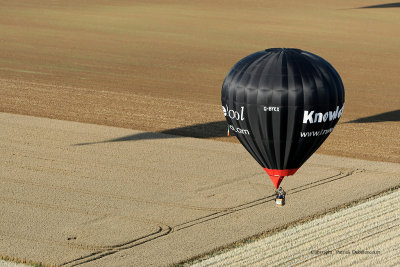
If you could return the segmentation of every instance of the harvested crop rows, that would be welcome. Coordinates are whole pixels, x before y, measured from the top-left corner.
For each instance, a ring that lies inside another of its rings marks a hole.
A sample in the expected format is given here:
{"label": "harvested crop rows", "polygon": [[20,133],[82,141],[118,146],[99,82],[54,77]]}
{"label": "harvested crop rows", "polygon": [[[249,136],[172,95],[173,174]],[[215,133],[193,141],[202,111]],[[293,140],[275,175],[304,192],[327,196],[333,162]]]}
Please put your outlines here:
{"label": "harvested crop rows", "polygon": [[398,190],[392,193],[376,199],[371,200],[356,206],[340,211],[292,228],[247,245],[232,250],[201,262],[194,265],[198,267],[215,265],[222,266],[324,266],[330,265],[339,266],[361,265],[366,266],[394,266],[400,263],[400,249],[398,245],[400,241],[400,208],[398,204],[400,200],[400,191]]}

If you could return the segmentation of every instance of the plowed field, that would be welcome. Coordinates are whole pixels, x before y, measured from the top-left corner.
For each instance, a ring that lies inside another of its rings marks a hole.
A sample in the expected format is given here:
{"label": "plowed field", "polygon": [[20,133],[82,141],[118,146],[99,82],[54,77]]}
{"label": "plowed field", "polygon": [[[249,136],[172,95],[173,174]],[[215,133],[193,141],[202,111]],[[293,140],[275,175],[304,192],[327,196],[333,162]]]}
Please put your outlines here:
{"label": "plowed field", "polygon": [[241,58],[256,51],[272,47],[295,47],[318,54],[332,63],[341,75],[346,89],[346,108],[338,126],[318,152],[329,154],[383,161],[400,162],[400,139],[398,134],[400,115],[400,92],[398,71],[400,67],[400,20],[396,5],[379,5],[374,1],[261,1],[154,1],[94,0],[90,1],[4,0],[0,8],[0,111],[99,124],[149,131],[165,131],[172,134],[219,139],[223,141],[237,142],[235,138],[224,138],[226,126],[220,106],[220,88],[227,71]]}

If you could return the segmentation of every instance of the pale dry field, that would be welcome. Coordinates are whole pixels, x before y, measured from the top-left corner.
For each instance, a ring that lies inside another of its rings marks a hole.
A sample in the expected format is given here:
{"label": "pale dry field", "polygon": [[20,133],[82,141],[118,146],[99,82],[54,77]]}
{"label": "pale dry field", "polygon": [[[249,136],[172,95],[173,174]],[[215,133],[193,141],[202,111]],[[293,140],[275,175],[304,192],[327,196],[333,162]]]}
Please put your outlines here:
{"label": "pale dry field", "polygon": [[224,138],[226,125],[220,106],[220,87],[227,72],[239,59],[253,52],[272,47],[296,47],[318,54],[331,62],[342,76],[346,90],[346,105],[344,114],[338,126],[318,152],[335,155],[383,161],[400,162],[400,140],[398,132],[400,113],[400,92],[398,71],[400,67],[400,16],[397,8],[360,8],[385,3],[377,1],[252,1],[117,1],[95,0],[91,1],[5,0],[0,5],[0,111],[14,113],[115,126],[150,131],[164,131],[180,135],[212,138],[224,141],[237,142],[235,138]]}
{"label": "pale dry field", "polygon": [[400,191],[398,190],[388,195],[374,199],[358,205],[291,228],[257,241],[218,255],[206,260],[193,264],[193,267],[218,266],[398,266],[400,262],[400,230],[400,208],[398,204],[400,200]]}
{"label": "pale dry field", "polygon": [[42,263],[46,266],[163,266],[177,263],[264,232],[270,232],[347,204],[398,186],[400,182],[400,164],[385,162],[376,162],[316,154],[293,176],[285,178],[282,184],[287,192],[287,203],[284,208],[277,208],[274,203],[274,188],[265,172],[240,144],[174,136],[92,124],[65,121],[5,113],[0,113],[0,123],[3,127],[0,133],[0,228],[0,257],[22,262]]}

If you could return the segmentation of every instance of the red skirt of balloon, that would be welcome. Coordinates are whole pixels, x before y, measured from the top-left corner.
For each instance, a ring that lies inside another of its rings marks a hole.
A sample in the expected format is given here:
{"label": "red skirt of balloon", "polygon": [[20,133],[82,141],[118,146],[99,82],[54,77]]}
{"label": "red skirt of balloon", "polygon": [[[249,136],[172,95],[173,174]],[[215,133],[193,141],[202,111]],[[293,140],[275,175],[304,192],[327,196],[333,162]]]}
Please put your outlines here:
{"label": "red skirt of balloon", "polygon": [[276,188],[277,189],[285,176],[287,176],[295,174],[298,169],[283,169],[285,170],[272,169],[264,168],[264,169],[270,177],[272,181]]}

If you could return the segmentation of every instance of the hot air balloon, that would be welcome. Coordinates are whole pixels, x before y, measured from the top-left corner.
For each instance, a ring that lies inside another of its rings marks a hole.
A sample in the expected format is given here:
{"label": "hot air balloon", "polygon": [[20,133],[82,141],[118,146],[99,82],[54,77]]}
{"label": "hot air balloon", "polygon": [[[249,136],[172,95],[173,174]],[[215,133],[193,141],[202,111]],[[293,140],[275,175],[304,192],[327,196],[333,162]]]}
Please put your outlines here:
{"label": "hot air balloon", "polygon": [[236,136],[240,142],[253,157],[266,171],[277,189],[285,176],[293,175],[320,146],[332,131],[342,114],[343,110],[345,97],[343,84],[339,75],[332,65],[322,58],[309,52],[298,49],[273,48],[254,53],[244,58],[234,65],[227,75],[223,83],[221,98],[223,111],[227,121],[230,132]]}

